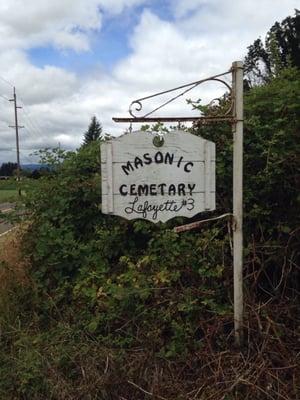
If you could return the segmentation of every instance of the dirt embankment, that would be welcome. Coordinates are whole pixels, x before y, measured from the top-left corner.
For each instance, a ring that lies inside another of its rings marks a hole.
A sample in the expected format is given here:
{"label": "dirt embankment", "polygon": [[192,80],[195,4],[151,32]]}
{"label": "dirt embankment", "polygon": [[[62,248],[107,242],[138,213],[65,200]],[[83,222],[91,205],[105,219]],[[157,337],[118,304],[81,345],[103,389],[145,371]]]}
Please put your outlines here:
{"label": "dirt embankment", "polygon": [[20,247],[21,233],[15,230],[0,238],[0,290],[7,288],[10,284],[15,283],[24,283],[28,282],[26,270],[27,270],[28,263],[22,255]]}

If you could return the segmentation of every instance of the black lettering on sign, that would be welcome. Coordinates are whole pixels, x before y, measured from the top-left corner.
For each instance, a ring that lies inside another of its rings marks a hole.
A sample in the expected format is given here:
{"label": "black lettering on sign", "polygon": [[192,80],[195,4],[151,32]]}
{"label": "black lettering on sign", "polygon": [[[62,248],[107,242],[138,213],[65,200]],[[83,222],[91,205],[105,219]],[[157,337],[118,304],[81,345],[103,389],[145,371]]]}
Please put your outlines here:
{"label": "black lettering on sign", "polygon": [[128,193],[126,189],[127,187],[128,186],[124,184],[120,186],[119,191],[122,196],[126,196]]}
{"label": "black lettering on sign", "polygon": [[185,196],[185,184],[183,183],[179,184],[178,185],[178,195],[181,196],[181,195]]}
{"label": "black lettering on sign", "polygon": [[138,185],[138,196],[142,196],[143,195],[147,196],[149,192],[149,187],[146,183],[145,185]]}
{"label": "black lettering on sign", "polygon": [[133,201],[128,203],[129,205],[124,210],[126,214],[139,214],[142,218],[156,220],[159,212],[165,212],[178,213],[181,209],[185,208],[189,211],[192,211],[194,208],[194,199],[190,198],[179,201],[172,200],[172,201],[168,200],[159,204],[151,204],[148,200],[139,202],[139,198],[135,197]]}
{"label": "black lettering on sign", "polygon": [[195,188],[196,184],[188,184],[189,194],[192,195],[193,191]]}
{"label": "black lettering on sign", "polygon": [[152,196],[156,196],[157,195],[156,186],[155,184],[151,184],[150,187],[150,193]]}
{"label": "black lettering on sign", "polygon": [[148,165],[152,163],[152,159],[149,154],[150,153],[145,153],[143,156],[144,160],[144,164],[147,165]]}
{"label": "black lettering on sign", "polygon": [[173,184],[172,183],[169,187],[168,192],[169,195],[176,195],[176,186]]}
{"label": "black lettering on sign", "polygon": [[138,169],[140,165],[142,168],[143,166],[143,162],[141,158],[137,157],[135,157],[134,164],[135,168]]}
{"label": "black lettering on sign", "polygon": [[[191,172],[191,169],[193,166],[194,165],[193,162],[187,162],[184,167],[184,171],[188,173]],[[191,168],[188,168],[189,167]]]}
{"label": "black lettering on sign", "polygon": [[[149,165],[153,163],[160,164],[164,163],[165,164],[173,165],[175,156],[174,153],[166,152],[165,154],[160,151],[157,151],[152,158],[149,153],[145,153],[140,157],[136,156],[132,162],[129,161],[121,166],[123,172],[127,175],[137,169],[144,167],[145,165]],[[180,156],[176,164],[178,168],[183,168],[184,172],[188,173],[191,172],[193,166],[194,166],[193,162],[189,161],[184,161],[183,156]]]}
{"label": "black lettering on sign", "polygon": [[174,156],[173,152],[171,155],[168,151],[165,155],[165,164],[169,164],[172,165],[174,160]]}
{"label": "black lettering on sign", "polygon": [[155,196],[159,195],[166,196],[164,195],[175,196],[173,195],[184,196],[188,195],[192,196],[195,188],[197,184],[192,184],[188,183],[188,184],[183,183],[167,185],[165,182],[160,184],[133,184],[129,185],[123,184],[119,187],[119,192],[123,197],[128,195],[133,196]]}
{"label": "black lettering on sign", "polygon": [[194,205],[195,201],[193,198],[189,198],[187,201],[187,210],[190,211],[194,209]]}
{"label": "black lettering on sign", "polygon": [[122,165],[122,168],[125,174],[128,175],[129,175],[129,171],[132,170],[130,171],[134,171],[134,169],[131,163],[130,162],[129,160],[126,165]]}
{"label": "black lettering on sign", "polygon": [[154,159],[157,164],[162,163],[164,162],[164,158],[162,152],[161,153],[160,151],[156,153],[154,157]]}
{"label": "black lettering on sign", "polygon": [[177,167],[180,168],[181,163],[183,159],[183,157],[181,156],[178,161],[177,163]]}
{"label": "black lettering on sign", "polygon": [[136,189],[136,185],[134,184],[133,183],[130,187],[130,195],[137,195]]}
{"label": "black lettering on sign", "polygon": [[157,186],[160,191],[160,194],[163,195],[165,194],[165,187],[168,186],[164,183],[160,184],[157,185]]}

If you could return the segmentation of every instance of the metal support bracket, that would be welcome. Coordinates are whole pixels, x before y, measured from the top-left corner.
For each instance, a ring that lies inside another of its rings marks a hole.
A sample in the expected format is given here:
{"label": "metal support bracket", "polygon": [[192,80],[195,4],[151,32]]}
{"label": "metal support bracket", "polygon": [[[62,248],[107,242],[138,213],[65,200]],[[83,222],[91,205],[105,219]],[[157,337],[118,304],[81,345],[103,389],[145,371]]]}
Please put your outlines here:
{"label": "metal support bracket", "polygon": [[[129,107],[129,113],[131,117],[112,117],[113,121],[119,123],[136,123],[179,122],[200,122],[207,123],[226,122],[235,123],[235,117],[233,112],[234,106],[234,96],[231,85],[222,78],[232,72],[232,68],[229,71],[196,81],[150,95],[132,101]],[[213,81],[224,85],[227,92],[220,98],[216,98],[210,101],[210,103],[206,105],[208,112],[198,117],[182,117],[178,116],[172,117],[155,117],[153,114],[184,95],[190,91],[204,83]],[[137,112],[141,112],[143,108],[143,102],[156,97],[157,97],[170,93],[180,91],[180,93],[172,97],[152,110],[141,116],[136,115]],[[220,107],[216,107],[216,105],[220,105],[223,101],[225,108],[220,113]],[[226,101],[224,102],[225,97],[226,97]]]}

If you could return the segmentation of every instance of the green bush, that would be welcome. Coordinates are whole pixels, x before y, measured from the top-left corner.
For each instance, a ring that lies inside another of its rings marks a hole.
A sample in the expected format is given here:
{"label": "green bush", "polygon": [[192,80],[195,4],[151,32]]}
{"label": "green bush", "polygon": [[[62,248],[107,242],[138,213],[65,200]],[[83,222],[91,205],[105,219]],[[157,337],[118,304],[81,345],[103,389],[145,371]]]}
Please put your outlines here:
{"label": "green bush", "polygon": [[[230,286],[231,272],[231,254],[227,224],[222,222],[209,229],[205,228],[196,233],[186,233],[178,235],[172,232],[172,227],[183,220],[179,219],[163,224],[154,225],[144,221],[129,222],[120,218],[101,214],[101,189],[100,164],[98,142],[94,142],[72,154],[46,153],[43,162],[53,164],[53,174],[36,182],[35,187],[26,197],[26,206],[31,212],[31,226],[26,239],[27,251],[32,257],[33,274],[42,291],[50,295],[54,302],[68,308],[66,301],[78,306],[75,317],[92,331],[106,337],[113,330],[140,314],[148,321],[149,327],[153,326],[153,321],[166,319],[163,315],[170,315],[166,322],[167,341],[174,337],[172,325],[174,317],[182,314],[196,326],[195,315],[201,313],[229,313],[231,292],[223,285],[224,279]],[[250,90],[245,97],[245,174],[245,266],[251,262],[257,268],[264,263],[264,271],[258,285],[276,295],[282,274],[282,264],[288,256],[291,263],[295,262],[297,244],[296,230],[298,222],[295,217],[299,202],[298,189],[299,158],[295,157],[299,148],[299,92],[299,70],[286,70],[269,84]],[[193,132],[216,142],[217,150],[217,212],[231,211],[232,151],[232,135],[230,127],[224,126],[194,127]],[[124,344],[136,343],[134,329],[130,324],[126,324]],[[292,286],[298,286],[294,279],[297,270],[291,265]],[[167,302],[157,305],[158,293],[162,293]],[[193,294],[196,300],[190,308],[186,305]],[[122,337],[116,341],[122,345]],[[186,338],[177,340],[187,343]]]}
{"label": "green bush", "polygon": [[[133,397],[136,392],[128,383],[133,375],[138,382],[146,382],[146,371],[162,368],[171,381],[177,380],[172,375],[173,368],[195,368],[201,362],[196,356],[207,346],[225,354],[232,336],[232,274],[231,231],[226,220],[204,227],[196,232],[174,233],[173,227],[186,221],[181,218],[155,225],[144,221],[130,221],[101,214],[101,184],[99,143],[84,146],[74,153],[64,153],[58,150],[44,152],[42,162],[52,165],[50,173],[31,184],[26,193],[25,201],[29,216],[29,226],[23,240],[24,252],[31,260],[32,293],[19,300],[19,313],[26,316],[22,323],[3,321],[2,358],[6,367],[0,368],[2,376],[11,377],[9,370],[14,370],[17,378],[1,379],[0,392],[4,393],[10,385],[11,398],[89,398],[116,399],[123,394],[122,388]],[[300,72],[290,68],[270,83],[247,92],[245,98],[245,193],[245,274],[252,299],[276,302],[279,297],[294,298],[298,287],[297,254],[299,250],[298,226],[299,186],[299,118]],[[217,213],[230,212],[232,207],[232,133],[229,125],[193,127],[192,132],[217,142]],[[176,389],[162,383],[171,397],[176,399]]]}

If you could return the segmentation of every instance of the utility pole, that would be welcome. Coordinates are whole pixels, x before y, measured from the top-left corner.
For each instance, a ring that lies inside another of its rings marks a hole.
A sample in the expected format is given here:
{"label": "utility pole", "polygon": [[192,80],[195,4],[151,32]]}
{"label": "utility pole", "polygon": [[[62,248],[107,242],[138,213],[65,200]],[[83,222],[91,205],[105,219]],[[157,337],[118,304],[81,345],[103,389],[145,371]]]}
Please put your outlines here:
{"label": "utility pole", "polygon": [[16,142],[17,162],[17,181],[20,181],[20,169],[21,171],[20,164],[20,159],[19,140],[19,128],[24,128],[24,126],[19,126],[18,123],[18,115],[17,110],[22,108],[22,107],[17,105],[17,99],[15,87],[13,87],[13,99],[8,100],[14,102],[14,111],[15,121],[15,125],[8,127],[15,128],[16,138]]}

